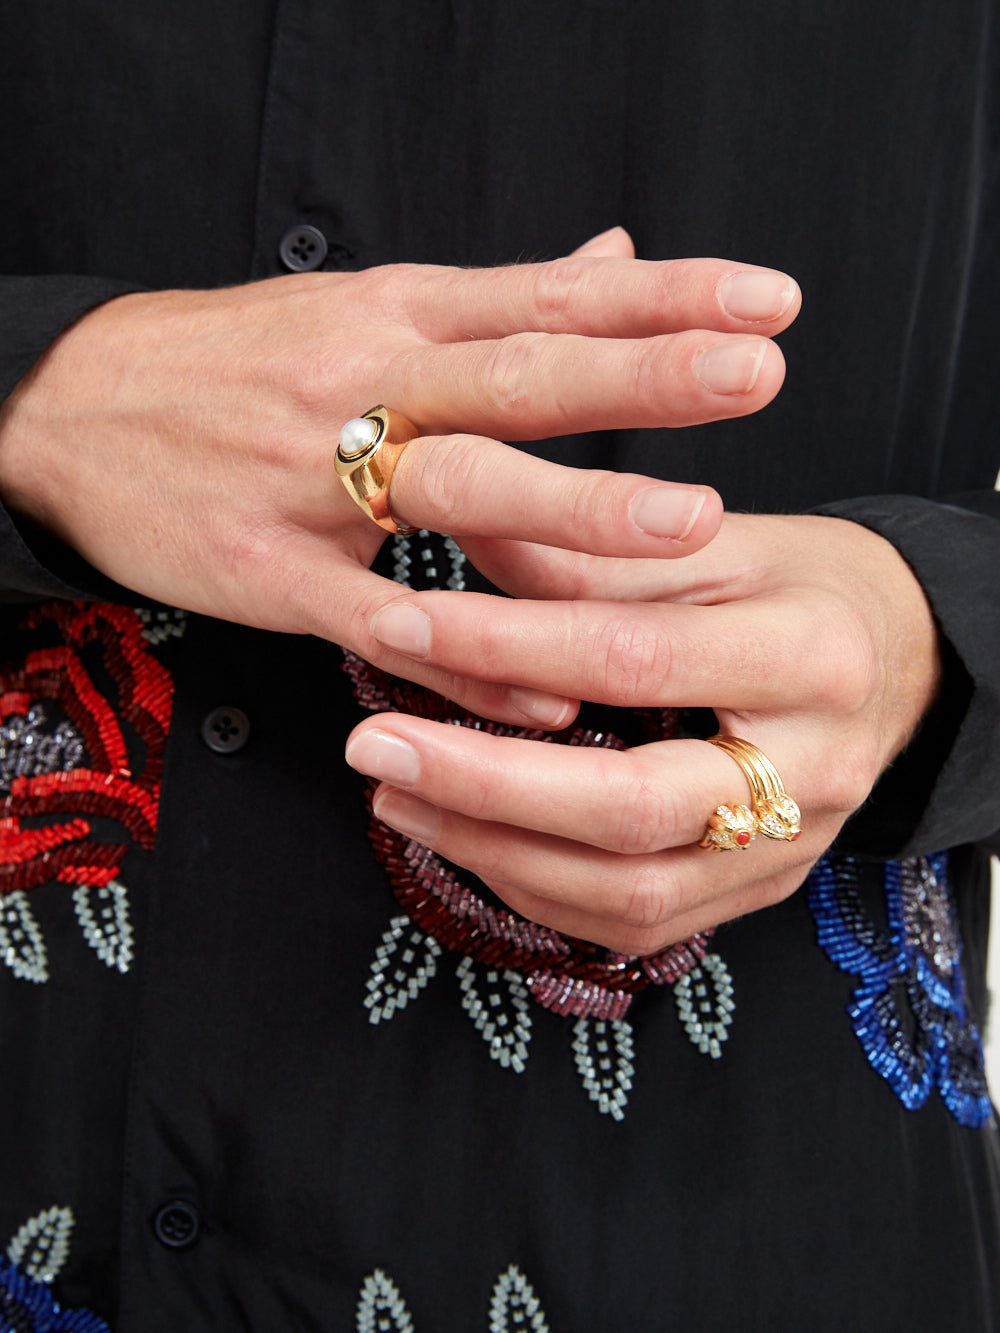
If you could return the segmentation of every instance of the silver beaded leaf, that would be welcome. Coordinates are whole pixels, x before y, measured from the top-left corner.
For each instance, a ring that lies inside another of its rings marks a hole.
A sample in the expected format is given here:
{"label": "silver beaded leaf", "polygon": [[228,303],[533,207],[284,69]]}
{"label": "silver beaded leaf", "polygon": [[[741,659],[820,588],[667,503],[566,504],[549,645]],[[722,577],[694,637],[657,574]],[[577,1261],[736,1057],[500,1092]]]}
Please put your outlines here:
{"label": "silver beaded leaf", "polygon": [[518,1267],[512,1264],[497,1280],[493,1289],[490,1308],[490,1333],[549,1333],[549,1325],[532,1286]]}
{"label": "silver beaded leaf", "polygon": [[407,915],[399,915],[392,919],[377,948],[370,967],[371,974],[366,984],[367,994],[364,1003],[369,1012],[369,1021],[373,1024],[389,1020],[419,994],[437,972],[437,960],[442,951],[438,942],[417,927]]}
{"label": "silver beaded leaf", "polygon": [[116,880],[104,886],[79,886],[72,895],[77,917],[86,940],[106,965],[124,974],[129,971],[134,955],[134,940],[130,917],[127,892]]}
{"label": "silver beaded leaf", "polygon": [[46,982],[49,977],[46,947],[40,930],[29,905],[26,894],[19,890],[0,897],[0,957],[17,977],[36,983]]}
{"label": "silver beaded leaf", "polygon": [[482,967],[470,957],[463,957],[456,970],[462,993],[462,1005],[487,1045],[491,1057],[503,1067],[521,1073],[525,1070],[532,1027],[529,993],[517,973],[510,970],[501,971]]}
{"label": "silver beaded leaf", "polygon": [[153,646],[159,645],[171,638],[180,638],[184,633],[187,623],[187,611],[175,608],[136,608],[136,613],[144,626],[142,637]]}
{"label": "silver beaded leaf", "polygon": [[358,1302],[356,1327],[357,1333],[413,1333],[412,1317],[396,1284],[380,1269],[376,1269],[365,1279]]}
{"label": "silver beaded leaf", "polygon": [[581,1018],[573,1025],[574,1040],[572,1046],[576,1067],[589,1098],[597,1104],[598,1110],[618,1121],[623,1120],[634,1073],[634,1052],[633,1029],[626,1020],[604,1020]]}
{"label": "silver beaded leaf", "polygon": [[673,989],[678,1015],[688,1036],[701,1053],[717,1059],[721,1056],[721,1045],[727,1040],[735,1009],[732,979],[721,957],[716,954],[706,954],[697,966],[678,980]]}
{"label": "silver beaded leaf", "polygon": [[37,1282],[51,1283],[60,1271],[68,1255],[70,1238],[75,1219],[70,1208],[53,1206],[32,1218],[20,1228],[7,1247],[7,1256]]}

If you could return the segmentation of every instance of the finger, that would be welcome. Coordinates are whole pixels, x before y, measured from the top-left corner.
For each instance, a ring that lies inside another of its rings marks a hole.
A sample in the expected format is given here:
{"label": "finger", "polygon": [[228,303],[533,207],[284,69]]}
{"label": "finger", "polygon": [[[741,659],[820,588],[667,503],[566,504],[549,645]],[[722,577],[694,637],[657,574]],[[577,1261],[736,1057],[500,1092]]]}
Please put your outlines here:
{"label": "finger", "polygon": [[631,856],[694,843],[704,834],[708,818],[720,803],[748,803],[748,784],[737,766],[722,751],[699,740],[673,740],[645,745],[626,751],[499,737],[396,713],[366,720],[349,736],[346,762],[366,775],[408,790],[430,804],[473,818],[532,830]]}
{"label": "finger", "polygon": [[636,340],[581,336],[576,334],[516,333],[502,339],[403,349],[391,358],[383,372],[384,398],[401,406],[425,433],[446,433],[459,429],[510,440],[544,438],[590,430],[682,426],[751,414],[768,404],[784,380],[784,360],[777,346],[766,337],[725,336],[702,328],[666,336],[653,336]]}
{"label": "finger", "polygon": [[[376,793],[373,808],[379,819],[474,873],[513,909],[539,923],[632,955],[650,953],[720,922],[778,901],[799,886],[823,848],[815,841],[810,853],[783,844],[754,845],[748,852],[717,855],[695,846],[641,856],[626,856],[507,825],[477,820],[434,808],[408,792],[385,786]],[[831,840],[837,829],[826,828]]]}
{"label": "finger", "polygon": [[831,635],[829,609],[819,594],[806,602],[785,594],[708,606],[589,602],[530,602],[468,594],[456,601],[446,592],[409,593],[382,607],[368,628],[385,648],[449,670],[539,689],[559,688],[572,697],[621,706],[701,707],[781,714],[809,708],[855,708],[858,702],[844,695],[864,686],[871,674],[857,658],[862,646],[852,633]]}
{"label": "finger", "polygon": [[405,311],[417,330],[435,342],[501,338],[520,332],[575,333],[598,337],[637,338],[694,328],[733,332],[758,331],[771,336],[790,325],[802,303],[798,287],[790,276],[775,270],[713,258],[646,261],[583,254],[542,263],[473,270],[434,268],[414,270]]}
{"label": "finger", "polygon": [[[345,647],[377,668],[438,693],[469,712],[520,728],[561,728],[571,723],[579,704],[560,691],[526,689],[418,662],[407,662],[378,643],[369,632],[368,623],[383,608],[399,599],[400,586],[346,557],[332,557],[327,542],[311,539],[286,543],[282,550],[269,549],[262,557],[268,567],[261,570],[261,582],[267,580],[269,600],[285,608],[282,624],[255,615],[251,608],[233,598],[232,617],[248,624],[260,623],[289,632],[308,633]],[[254,581],[254,567],[247,560],[241,561],[241,577]],[[395,707],[391,701],[374,703],[380,707]],[[460,598],[468,594],[451,593]]]}
{"label": "finger", "polygon": [[663,561],[658,559],[617,558],[561,549],[540,543],[465,535],[461,539],[462,550],[474,566],[490,583],[510,596],[523,599],[563,601],[588,600],[652,601],[664,597]]}
{"label": "finger", "polygon": [[699,548],[715,536],[722,518],[722,502],[710,488],[661,482],[635,475],[577,469],[553,464],[486,438],[462,435],[416,439],[402,452],[390,483],[390,510],[399,523],[462,537],[467,534],[517,539],[622,556],[683,556]]}
{"label": "finger", "polygon": [[[802,517],[767,516],[769,533],[761,533],[761,516],[727,513],[710,543],[681,563],[667,564],[658,559],[617,558],[561,549],[549,544],[473,536],[463,537],[462,547],[477,569],[494,585],[514,597],[544,600],[662,601],[704,603],[739,600],[764,594],[800,572],[793,545],[779,537],[791,538],[791,524],[802,525]],[[812,539],[819,545],[826,534],[817,529]],[[761,537],[770,535],[770,545],[762,545]]]}
{"label": "finger", "polygon": [[616,226],[591,238],[571,253],[577,256],[604,257],[613,257],[631,259],[635,259],[635,249],[632,239],[626,230],[620,226]]}

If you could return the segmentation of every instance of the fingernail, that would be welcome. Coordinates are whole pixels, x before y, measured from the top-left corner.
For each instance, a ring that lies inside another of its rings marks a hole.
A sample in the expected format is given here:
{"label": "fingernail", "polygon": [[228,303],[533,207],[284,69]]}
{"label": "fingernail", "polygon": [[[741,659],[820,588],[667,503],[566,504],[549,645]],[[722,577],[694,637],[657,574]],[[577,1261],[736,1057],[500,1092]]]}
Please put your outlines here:
{"label": "fingernail", "polygon": [[408,787],[413,785],[420,779],[420,759],[417,750],[408,742],[394,735],[373,729],[363,732],[349,741],[345,753],[346,761],[356,770],[369,776],[401,786]]}
{"label": "fingernail", "polygon": [[511,687],[508,693],[509,703],[529,721],[539,726],[547,728],[557,728],[567,721],[573,705],[567,698],[520,687]]}
{"label": "fingernail", "polygon": [[748,271],[734,274],[725,279],[719,289],[719,298],[723,308],[731,317],[747,321],[764,321],[777,319],[785,313],[794,299],[796,284],[786,274],[770,271],[754,272]]}
{"label": "fingernail", "polygon": [[629,512],[631,519],[640,530],[652,536],[680,540],[690,533],[705,502],[705,492],[667,487],[657,487],[642,491],[633,499]]}
{"label": "fingernail", "polygon": [[426,657],[431,649],[431,621],[427,614],[415,606],[397,603],[382,608],[372,618],[369,625],[370,632],[384,646],[412,657]]}
{"label": "fingernail", "polygon": [[425,844],[430,844],[439,836],[441,817],[438,808],[407,793],[392,788],[379,793],[372,804],[376,817],[403,834]]}
{"label": "fingernail", "polygon": [[746,394],[753,388],[759,372],[767,342],[762,338],[737,340],[728,340],[714,344],[702,353],[695,362],[694,369],[701,382],[711,391],[718,394]]}

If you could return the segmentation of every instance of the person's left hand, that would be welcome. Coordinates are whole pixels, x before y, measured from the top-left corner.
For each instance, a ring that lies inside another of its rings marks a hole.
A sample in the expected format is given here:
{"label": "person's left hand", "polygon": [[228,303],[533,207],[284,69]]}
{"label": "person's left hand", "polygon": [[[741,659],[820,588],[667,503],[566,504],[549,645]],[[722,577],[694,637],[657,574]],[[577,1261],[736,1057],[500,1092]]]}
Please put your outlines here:
{"label": "person's left hand", "polygon": [[407,592],[376,616],[371,629],[387,647],[406,652],[408,618],[431,632],[428,661],[447,669],[613,705],[713,708],[723,731],[755,743],[772,762],[802,810],[802,838],[791,844],[758,837],[747,851],[714,854],[697,846],[710,815],[720,803],[750,803],[748,785],[734,760],[703,740],[675,739],[619,751],[511,739],[389,712],[363,721],[348,739],[347,757],[352,766],[382,781],[373,807],[381,820],[474,872],[513,909],[540,923],[629,954],[644,955],[725,920],[775,902],[794,891],[915,730],[935,694],[940,670],[936,626],[922,590],[906,563],[883,538],[859,526],[833,517],[726,516],[719,536],[703,550],[680,561],[614,560],[503,542],[467,543],[473,562],[518,601]]}

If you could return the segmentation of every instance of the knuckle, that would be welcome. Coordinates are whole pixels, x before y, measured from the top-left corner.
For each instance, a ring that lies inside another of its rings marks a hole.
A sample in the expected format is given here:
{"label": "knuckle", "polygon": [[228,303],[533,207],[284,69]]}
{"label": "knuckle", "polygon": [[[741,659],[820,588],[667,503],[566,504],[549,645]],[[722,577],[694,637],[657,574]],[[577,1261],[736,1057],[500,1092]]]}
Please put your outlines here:
{"label": "knuckle", "polygon": [[646,774],[640,773],[633,784],[620,802],[614,829],[614,845],[616,850],[626,855],[641,855],[651,853],[677,844],[678,814],[675,804],[661,785]]}
{"label": "knuckle", "polygon": [[424,448],[420,443],[407,449],[394,477],[397,497],[402,481],[406,507],[427,523],[440,519],[445,520],[446,530],[460,529],[462,510],[468,508],[469,497],[474,495],[481,459],[475,438],[468,436],[452,436],[445,445]]}
{"label": "knuckle", "polygon": [[533,332],[513,334],[488,344],[482,380],[482,390],[488,411],[504,417],[521,412],[529,405],[533,383],[537,381],[539,365],[548,351],[551,336],[546,333]]}
{"label": "knuckle", "polygon": [[[638,861],[629,867],[626,880],[622,887],[620,901],[616,914],[618,921],[633,937],[646,940],[663,927],[663,922],[671,916],[668,883],[657,858],[649,857]],[[646,951],[651,951],[647,944]]]}
{"label": "knuckle", "polygon": [[[797,664],[800,679],[812,679],[814,701],[826,712],[845,717],[854,717],[864,712],[879,689],[882,671],[871,641],[858,614],[852,609],[843,609],[834,617],[817,608],[813,625],[801,638],[800,660]],[[837,632],[830,633],[835,623]],[[817,652],[817,643],[823,646]]]}
{"label": "knuckle", "polygon": [[867,800],[878,776],[878,762],[877,743],[873,734],[866,732],[839,743],[834,761],[830,764],[823,782],[822,803],[825,808],[846,816],[857,809]]}
{"label": "knuckle", "polygon": [[603,643],[598,643],[597,659],[600,663],[601,681],[605,701],[622,706],[640,706],[656,703],[662,684],[669,674],[671,667],[671,652],[669,640],[631,619],[621,619],[607,626],[603,636]]}
{"label": "knuckle", "polygon": [[[624,370],[625,378],[631,400],[640,415],[645,417],[662,409],[665,399],[665,387],[669,384],[668,371],[664,356],[664,339],[657,337],[651,337],[642,340],[629,351]],[[675,394],[679,387],[675,382],[674,387]]]}
{"label": "knuckle", "polygon": [[546,263],[535,265],[530,269],[530,298],[538,324],[545,329],[560,331],[570,326],[571,307],[585,277],[585,265],[581,260],[571,257],[565,257]]}

